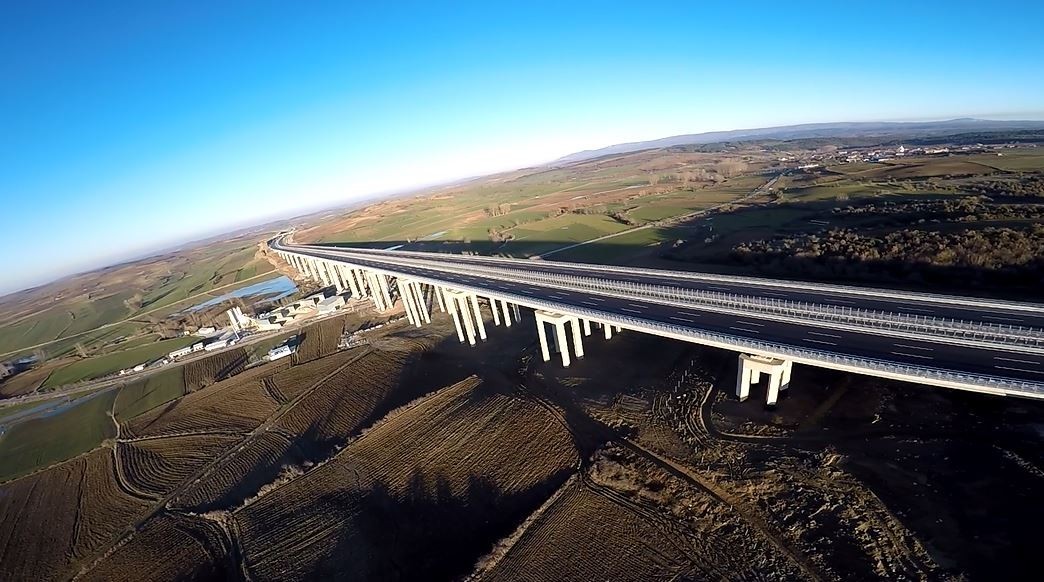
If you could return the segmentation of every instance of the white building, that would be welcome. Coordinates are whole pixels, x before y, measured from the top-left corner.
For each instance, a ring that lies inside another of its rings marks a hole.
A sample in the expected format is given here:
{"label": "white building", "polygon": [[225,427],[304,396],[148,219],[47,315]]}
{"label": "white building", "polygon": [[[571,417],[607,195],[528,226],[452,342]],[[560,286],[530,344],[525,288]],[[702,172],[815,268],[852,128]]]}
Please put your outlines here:
{"label": "white building", "polygon": [[288,345],[283,345],[272,349],[268,351],[267,358],[270,362],[290,355],[294,352]]}
{"label": "white building", "polygon": [[[179,358],[189,354],[196,350],[193,349],[194,346],[191,345],[171,352],[167,355],[171,360],[175,360]],[[200,343],[202,348],[201,341]]]}

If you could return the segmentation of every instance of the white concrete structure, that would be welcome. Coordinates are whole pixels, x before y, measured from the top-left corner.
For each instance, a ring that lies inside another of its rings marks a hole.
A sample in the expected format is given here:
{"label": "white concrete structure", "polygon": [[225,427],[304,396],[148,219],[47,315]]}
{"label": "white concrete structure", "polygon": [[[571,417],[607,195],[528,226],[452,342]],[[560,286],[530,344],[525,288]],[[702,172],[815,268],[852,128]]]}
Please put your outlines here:
{"label": "white concrete structure", "polygon": [[736,387],[736,396],[741,401],[748,399],[751,383],[759,383],[761,374],[765,373],[768,377],[766,404],[773,407],[776,403],[780,392],[786,390],[789,386],[793,361],[754,355],[741,354],[738,359],[738,365]]}
{"label": "white concrete structure", "polygon": [[[741,372],[736,392],[743,398],[762,373],[770,376],[768,402],[774,403],[780,391],[787,388],[793,363],[949,388],[1044,399],[1044,305],[795,282],[622,267],[432,253],[292,245],[281,236],[269,242],[274,252],[310,271],[318,261],[341,264],[358,281],[360,294],[369,294],[378,310],[391,307],[387,277],[393,277],[409,321],[417,326],[429,321],[416,291],[431,288],[432,303],[454,318],[458,338],[471,344],[487,336],[480,306],[488,302],[494,324],[519,322],[521,306],[541,313],[538,326],[543,358],[550,360],[545,324],[555,325],[553,339],[568,366],[570,354],[583,355],[582,337],[591,336],[593,324],[601,326],[606,339],[626,329],[743,353],[748,372]],[[565,327],[572,323],[573,346],[571,351]],[[993,324],[1001,316],[1017,324]]]}
{"label": "white concrete structure", "polygon": [[583,358],[584,352],[580,325],[578,317],[563,314],[538,310],[535,314],[537,328],[543,360],[550,361],[550,355],[545,328],[545,324],[553,325],[554,331],[553,339],[556,352],[560,353],[563,366],[568,367],[570,363],[570,358],[566,327],[570,324],[574,350],[576,358]]}

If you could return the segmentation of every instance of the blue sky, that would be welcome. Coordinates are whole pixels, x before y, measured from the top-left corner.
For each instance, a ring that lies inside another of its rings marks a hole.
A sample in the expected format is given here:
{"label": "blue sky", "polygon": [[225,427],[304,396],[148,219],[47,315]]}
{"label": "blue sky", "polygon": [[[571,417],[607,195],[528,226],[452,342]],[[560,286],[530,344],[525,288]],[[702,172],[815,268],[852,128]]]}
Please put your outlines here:
{"label": "blue sky", "polygon": [[684,133],[822,121],[939,119],[962,116],[1044,118],[1044,10],[1039,2],[709,3],[525,3],[509,8],[492,1],[473,4],[308,2],[6,2],[0,8],[0,188],[8,240],[20,244],[0,247],[2,293],[236,226],[337,204],[363,195],[536,163],[582,149]]}

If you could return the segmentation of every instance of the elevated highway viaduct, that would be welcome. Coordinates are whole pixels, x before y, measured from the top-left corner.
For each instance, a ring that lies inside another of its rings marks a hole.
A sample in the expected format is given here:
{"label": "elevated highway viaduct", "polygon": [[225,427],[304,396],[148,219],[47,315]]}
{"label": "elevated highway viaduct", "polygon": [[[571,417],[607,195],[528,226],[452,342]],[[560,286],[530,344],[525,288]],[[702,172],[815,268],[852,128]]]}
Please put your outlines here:
{"label": "elevated highway viaduct", "polygon": [[422,325],[436,306],[452,314],[461,342],[487,338],[486,322],[510,324],[518,321],[520,307],[534,310],[545,361],[558,351],[564,365],[584,354],[584,341],[595,329],[606,338],[625,329],[738,351],[737,397],[746,399],[751,384],[766,376],[768,404],[774,404],[779,392],[788,388],[792,364],[797,363],[911,382],[1002,395],[1044,398],[1044,306],[1035,304],[762,279],[544,261],[295,244],[283,236],[268,242],[271,249],[295,268],[325,284],[372,300],[382,310],[400,299],[411,323]]}

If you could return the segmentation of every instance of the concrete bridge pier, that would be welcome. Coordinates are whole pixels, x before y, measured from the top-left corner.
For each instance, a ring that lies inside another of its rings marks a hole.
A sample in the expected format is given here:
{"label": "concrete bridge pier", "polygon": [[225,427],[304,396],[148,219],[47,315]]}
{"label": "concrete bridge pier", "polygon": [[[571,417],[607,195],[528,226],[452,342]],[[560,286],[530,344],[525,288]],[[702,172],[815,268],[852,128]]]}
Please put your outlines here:
{"label": "concrete bridge pier", "polygon": [[404,311],[410,324],[420,328],[421,321],[414,302],[415,300],[410,289],[409,282],[399,277],[396,282],[398,294],[402,302]]}
{"label": "concrete bridge pier", "polygon": [[361,295],[363,297],[371,296],[372,290],[368,287],[366,278],[364,275],[363,271],[356,269],[351,269],[350,272],[351,276],[355,279],[360,289]]}
{"label": "concrete bridge pier", "polygon": [[467,292],[445,289],[443,291],[446,306],[452,315],[457,331],[459,340],[463,343],[466,335],[469,345],[475,345],[476,330],[483,341],[487,338],[481,314],[479,310],[476,296]]}
{"label": "concrete bridge pier", "polygon": [[327,270],[325,261],[320,260],[316,260],[314,264],[320,280],[324,287],[330,287],[332,283]]}
{"label": "concrete bridge pier", "polygon": [[366,272],[365,275],[370,291],[370,295],[376,309],[382,312],[390,309],[391,305],[386,299],[385,295],[376,274],[371,272]]}
{"label": "concrete bridge pier", "polygon": [[766,405],[771,407],[776,405],[780,391],[786,390],[789,386],[793,361],[756,355],[739,354],[736,387],[736,394],[739,400],[744,402],[748,397],[751,384],[759,381],[762,373],[768,375],[768,385],[766,399]]}
{"label": "concrete bridge pier", "polygon": [[[504,321],[506,327],[511,327],[512,323],[512,311],[509,306],[508,302],[505,300],[501,300],[501,305],[503,316]],[[495,302],[494,304],[494,310],[496,309]],[[516,319],[516,321],[520,321],[520,319]]]}
{"label": "concrete bridge pier", "polygon": [[408,287],[415,299],[415,305],[418,311],[418,314],[424,323],[430,323],[430,315],[428,303],[424,293],[423,284],[418,281],[411,281]]}
{"label": "concrete bridge pier", "polygon": [[354,299],[355,298],[361,298],[362,294],[359,288],[353,272],[350,268],[342,266],[338,266],[338,270],[342,279],[347,285]]}
{"label": "concrete bridge pier", "polygon": [[553,339],[555,347],[555,351],[561,354],[563,367],[568,367],[570,363],[570,357],[566,331],[566,326],[571,323],[574,348],[574,352],[577,358],[582,358],[584,354],[581,331],[578,317],[539,310],[535,310],[535,316],[543,361],[550,361],[550,351],[548,345],[545,324],[550,324],[555,328]]}
{"label": "concrete bridge pier", "polygon": [[491,297],[487,298],[490,309],[492,316],[494,326],[500,326],[500,320],[499,309],[495,299]]}

